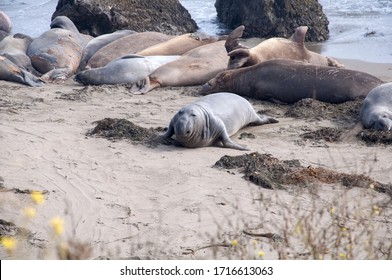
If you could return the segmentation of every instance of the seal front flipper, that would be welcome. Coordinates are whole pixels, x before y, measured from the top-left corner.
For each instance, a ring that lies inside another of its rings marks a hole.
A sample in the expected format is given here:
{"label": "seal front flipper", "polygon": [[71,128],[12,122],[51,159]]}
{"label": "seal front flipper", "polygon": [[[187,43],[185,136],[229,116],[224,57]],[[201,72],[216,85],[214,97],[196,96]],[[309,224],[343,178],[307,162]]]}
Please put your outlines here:
{"label": "seal front flipper", "polygon": [[259,120],[250,124],[255,125],[261,125],[273,123],[277,123],[280,122],[276,119],[272,117],[265,115],[260,115],[258,114],[259,119],[257,119]]}
{"label": "seal front flipper", "polygon": [[228,69],[233,69],[240,68],[246,64],[249,61],[250,57],[250,53],[249,49],[245,48],[239,48],[228,53],[228,55],[230,58],[228,65]]}
{"label": "seal front flipper", "polygon": [[229,136],[226,131],[224,131],[219,139],[224,147],[226,148],[230,148],[240,150],[249,151],[249,149],[244,146],[238,144],[231,140]]}
{"label": "seal front flipper", "polygon": [[150,87],[150,78],[148,77],[145,78],[140,80],[132,84],[129,89],[130,93],[137,94],[143,94],[148,92]]}

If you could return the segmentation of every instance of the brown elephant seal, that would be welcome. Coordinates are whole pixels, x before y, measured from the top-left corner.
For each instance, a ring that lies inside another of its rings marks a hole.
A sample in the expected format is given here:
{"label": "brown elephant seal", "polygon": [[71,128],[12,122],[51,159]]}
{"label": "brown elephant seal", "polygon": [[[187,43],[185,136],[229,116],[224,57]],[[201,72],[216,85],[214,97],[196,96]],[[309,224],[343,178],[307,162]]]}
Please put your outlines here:
{"label": "brown elephant seal", "polygon": [[293,35],[289,39],[281,38],[272,38],[265,40],[253,48],[249,48],[240,44],[239,40],[242,36],[245,27],[242,25],[233,30],[227,38],[225,47],[230,58],[228,65],[228,69],[232,69],[254,65],[272,59],[288,59],[306,62],[319,65],[338,67],[344,67],[344,65],[333,59],[311,51],[307,49],[304,42],[308,27],[304,26],[298,27]]}
{"label": "brown elephant seal", "polygon": [[205,33],[199,32],[189,33],[177,36],[165,42],[152,46],[137,53],[139,55],[145,56],[158,55],[181,55],[195,48],[211,43],[218,41],[218,37],[209,35]]}
{"label": "brown elephant seal", "polygon": [[370,129],[380,130],[384,130],[388,131],[392,130],[392,81],[378,86],[371,90],[364,100],[360,110],[360,119],[364,127]]}
{"label": "brown elephant seal", "polygon": [[71,20],[64,16],[57,16],[52,22],[51,29],[45,32],[37,38],[32,41],[28,49],[27,53],[31,60],[33,67],[43,74],[42,79],[48,82],[64,81],[74,73],[75,73],[79,65],[83,48],[88,42],[85,37],[80,34]]}
{"label": "brown elephant seal", "polygon": [[227,65],[228,59],[224,46],[225,41],[220,41],[209,44],[190,50],[175,61],[166,64],[158,68],[147,77],[134,84],[131,88],[131,92],[136,93],[145,93],[155,88],[163,86],[188,86],[201,85],[205,83],[215,76],[218,73],[226,69]]}
{"label": "brown elephant seal", "polygon": [[112,61],[103,67],[88,69],[80,72],[75,76],[74,80],[82,84],[87,85],[119,84],[132,83],[136,82],[146,77],[157,68],[167,63],[177,59],[181,56],[149,56],[145,57],[136,55],[127,55]]}
{"label": "brown elephant seal", "polygon": [[27,71],[20,68],[11,61],[5,57],[1,56],[0,57],[0,80],[3,80],[15,82],[35,87],[42,86],[43,82],[37,77]]}
{"label": "brown elephant seal", "polygon": [[0,9],[0,31],[2,31],[6,33],[6,34],[10,34],[12,30],[12,23],[8,15],[2,11]]}
{"label": "brown elephant seal", "polygon": [[362,72],[341,68],[336,68],[325,66],[317,65],[291,60],[269,60],[249,67],[227,70],[219,74],[203,86],[201,93],[206,94],[217,92],[226,91],[261,100],[266,100],[285,103],[293,103],[306,98],[313,98],[322,102],[335,103],[340,103],[361,97],[365,97],[371,89],[383,83],[380,79],[369,74]]}
{"label": "brown elephant seal", "polygon": [[33,68],[30,58],[27,54],[27,50],[30,44],[34,40],[30,36],[18,33],[16,34],[8,36],[1,41],[0,42],[0,55],[7,58],[19,67],[39,77],[41,74]]}
{"label": "brown elephant seal", "polygon": [[83,49],[82,55],[78,70],[80,71],[84,70],[90,58],[100,49],[112,42],[118,39],[132,34],[136,34],[137,32],[130,30],[119,30],[112,33],[108,34],[101,35],[89,41],[85,47]]}
{"label": "brown elephant seal", "polygon": [[127,36],[122,37],[108,44],[97,51],[89,60],[85,68],[86,69],[92,68],[103,67],[111,61],[122,56],[130,54],[134,54],[139,52],[149,47],[163,42],[168,40],[172,38],[173,36],[157,32],[140,32],[142,33],[131,34]]}
{"label": "brown elephant seal", "polygon": [[279,122],[271,117],[263,115],[261,116],[257,114],[250,103],[245,99],[235,94],[222,92],[200,98],[200,99],[181,108],[174,116],[170,122],[167,132],[163,136],[168,139],[174,135],[177,141],[186,147],[193,148],[210,146],[216,144],[221,143],[223,147],[242,150],[246,150],[246,148],[232,141],[229,137],[244,127],[250,124],[259,125]]}

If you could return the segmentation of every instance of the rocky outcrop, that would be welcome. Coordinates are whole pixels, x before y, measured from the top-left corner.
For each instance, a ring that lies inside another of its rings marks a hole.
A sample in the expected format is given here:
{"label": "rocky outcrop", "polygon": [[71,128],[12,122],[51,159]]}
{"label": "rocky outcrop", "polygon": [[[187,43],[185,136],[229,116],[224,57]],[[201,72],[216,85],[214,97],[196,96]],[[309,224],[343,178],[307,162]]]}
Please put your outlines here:
{"label": "rocky outcrop", "polygon": [[152,1],[140,0],[59,0],[58,4],[52,18],[60,15],[64,15],[70,18],[75,24],[80,32],[94,36],[110,33],[120,29],[129,29],[140,32],[145,31],[155,31],[173,35],[196,31],[197,26],[187,10],[182,6],[178,0],[156,0]]}
{"label": "rocky outcrop", "polygon": [[245,25],[244,37],[263,37],[267,38],[274,37],[290,37],[298,26],[307,25],[309,28],[306,39],[308,41],[323,41],[327,39],[329,34],[328,25],[328,20],[317,0],[244,0],[240,1],[234,0],[216,0],[215,4],[219,21],[227,25],[228,28],[233,29],[241,25]]}

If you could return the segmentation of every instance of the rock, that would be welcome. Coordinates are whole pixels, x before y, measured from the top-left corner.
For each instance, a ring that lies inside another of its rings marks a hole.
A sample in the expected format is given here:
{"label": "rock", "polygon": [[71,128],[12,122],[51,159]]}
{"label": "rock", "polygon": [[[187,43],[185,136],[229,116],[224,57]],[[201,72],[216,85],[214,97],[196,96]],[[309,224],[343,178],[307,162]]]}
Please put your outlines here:
{"label": "rock", "polygon": [[308,41],[323,41],[327,39],[329,33],[328,26],[329,22],[326,16],[323,12],[322,7],[317,0],[244,0],[240,1],[234,0],[216,0],[215,4],[219,21],[227,25],[228,28],[233,29],[241,25],[245,25],[244,37],[261,37],[265,38],[276,37],[283,37],[287,38],[291,36],[296,28],[304,24],[309,27],[306,39]]}
{"label": "rock", "polygon": [[128,29],[140,32],[147,31],[155,31],[173,35],[177,35],[190,32],[196,32],[197,26],[187,10],[182,6],[178,0],[157,0],[151,1],[137,0],[60,0],[52,17],[53,18],[60,15],[64,15],[70,18],[75,24],[80,32],[94,36],[110,33],[120,29]]}

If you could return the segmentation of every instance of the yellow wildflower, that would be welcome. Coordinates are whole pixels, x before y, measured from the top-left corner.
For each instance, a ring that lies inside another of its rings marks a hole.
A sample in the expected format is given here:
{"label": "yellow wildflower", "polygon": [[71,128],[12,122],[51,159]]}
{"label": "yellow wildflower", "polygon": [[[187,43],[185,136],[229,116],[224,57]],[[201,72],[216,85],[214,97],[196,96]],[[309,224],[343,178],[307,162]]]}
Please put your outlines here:
{"label": "yellow wildflower", "polygon": [[333,215],[335,214],[335,209],[336,208],[332,207],[330,209],[330,214]]}
{"label": "yellow wildflower", "polygon": [[50,222],[51,225],[55,234],[58,236],[62,235],[62,234],[64,230],[64,221],[61,217],[55,216],[57,217],[52,218]]}
{"label": "yellow wildflower", "polygon": [[258,256],[261,258],[266,254],[261,250],[258,252]]}
{"label": "yellow wildflower", "polygon": [[11,237],[2,237],[1,240],[1,244],[8,252],[12,252],[16,247],[17,243],[17,240],[15,238]]}
{"label": "yellow wildflower", "polygon": [[23,211],[25,216],[29,218],[34,218],[37,214],[37,210],[35,208],[31,207],[26,207]]}
{"label": "yellow wildflower", "polygon": [[38,191],[32,191],[31,193],[31,197],[34,202],[39,205],[44,203],[45,202],[45,198],[42,192]]}
{"label": "yellow wildflower", "polygon": [[380,213],[380,209],[377,205],[373,205],[372,210],[373,210],[373,214],[375,215],[379,215]]}
{"label": "yellow wildflower", "polygon": [[346,254],[344,253],[340,253],[339,256],[340,259],[346,259]]}
{"label": "yellow wildflower", "polygon": [[231,241],[231,245],[233,246],[237,246],[238,245],[238,241],[235,239]]}

